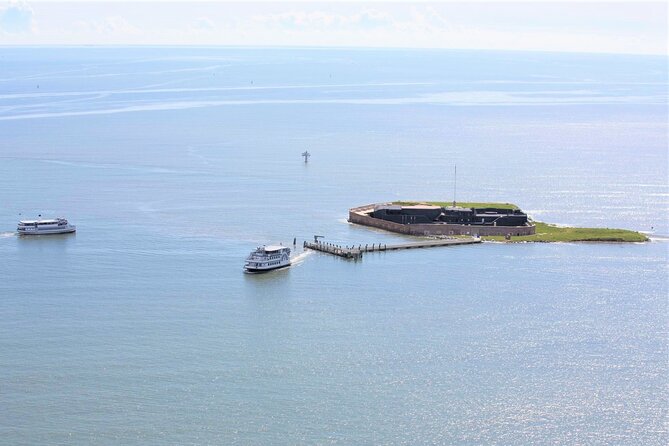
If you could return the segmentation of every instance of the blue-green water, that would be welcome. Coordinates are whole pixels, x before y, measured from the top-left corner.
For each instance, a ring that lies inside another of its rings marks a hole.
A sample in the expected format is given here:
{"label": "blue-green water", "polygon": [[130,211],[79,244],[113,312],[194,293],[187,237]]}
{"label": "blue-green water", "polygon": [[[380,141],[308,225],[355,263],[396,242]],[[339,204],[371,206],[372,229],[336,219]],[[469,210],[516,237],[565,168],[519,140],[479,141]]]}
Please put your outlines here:
{"label": "blue-green water", "polygon": [[[0,54],[0,434],[6,444],[664,444],[668,443],[668,255],[669,213],[666,58],[494,52],[183,49],[2,48]],[[260,243],[310,239],[316,233],[339,245],[398,241],[399,236],[350,225],[345,220],[350,206],[395,199],[452,199],[454,163],[458,166],[458,199],[515,202],[540,220],[573,225],[620,227],[651,232],[661,237],[647,244],[491,244],[367,255],[360,263],[300,251],[294,267],[261,276],[241,273],[244,257]],[[19,239],[13,232],[19,217],[65,215],[79,228],[76,235]],[[306,166],[299,155],[305,149],[314,155]]]}

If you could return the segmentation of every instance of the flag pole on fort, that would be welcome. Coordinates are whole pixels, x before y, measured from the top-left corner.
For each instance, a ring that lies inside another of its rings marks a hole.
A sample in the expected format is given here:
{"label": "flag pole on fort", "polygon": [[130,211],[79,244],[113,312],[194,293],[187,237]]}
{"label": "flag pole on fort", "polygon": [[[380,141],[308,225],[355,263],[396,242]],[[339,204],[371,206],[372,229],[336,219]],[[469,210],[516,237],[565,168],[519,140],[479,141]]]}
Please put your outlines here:
{"label": "flag pole on fort", "polygon": [[455,165],[454,168],[454,190],[453,203],[453,207],[456,207],[456,195],[457,177],[457,165]]}

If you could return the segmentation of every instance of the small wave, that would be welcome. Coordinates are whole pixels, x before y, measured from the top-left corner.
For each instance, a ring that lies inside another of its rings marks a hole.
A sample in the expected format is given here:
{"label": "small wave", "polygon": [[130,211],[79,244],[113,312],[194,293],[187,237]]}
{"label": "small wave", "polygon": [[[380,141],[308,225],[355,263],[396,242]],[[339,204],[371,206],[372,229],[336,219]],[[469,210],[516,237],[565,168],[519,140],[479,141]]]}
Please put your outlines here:
{"label": "small wave", "polygon": [[77,162],[46,159],[41,159],[40,162],[67,166],[102,169],[116,169],[138,171],[148,173],[178,173],[178,171],[161,167],[147,166],[136,166],[112,164],[95,163]]}
{"label": "small wave", "polygon": [[[310,90],[322,88],[346,88],[357,87],[361,88],[376,87],[421,86],[433,85],[433,83],[425,82],[391,82],[387,83],[361,83],[339,84],[312,84],[249,86],[207,87],[155,88],[152,86],[147,86],[134,89],[110,90],[74,91],[52,92],[29,93],[7,94],[0,94],[0,99],[38,98],[43,97],[80,96],[87,96],[95,94],[114,95],[122,95],[180,93],[204,93],[250,91],[291,90]],[[170,81],[172,82],[154,85],[157,86],[173,83],[178,81]]]}
{"label": "small wave", "polygon": [[[419,98],[395,98],[379,99],[265,99],[243,100],[176,101],[170,102],[159,102],[140,105],[131,105],[120,107],[101,109],[73,111],[41,112],[0,116],[0,121],[32,119],[55,118],[81,116],[102,115],[139,112],[164,111],[229,106],[270,105],[314,105],[321,104],[325,105],[336,104],[363,105],[399,105],[421,103],[441,103]],[[447,104],[454,105],[486,105],[482,103],[462,103],[455,102]],[[498,103],[502,105],[516,105],[514,104]],[[549,103],[543,105],[553,105]],[[489,105],[498,105],[494,103]]]}
{"label": "small wave", "polygon": [[0,232],[0,238],[7,238],[16,236],[16,232]]}
{"label": "small wave", "polygon": [[204,156],[199,152],[199,150],[190,145],[187,147],[187,151],[188,155],[200,160],[200,162],[206,165],[210,165],[210,161]]}

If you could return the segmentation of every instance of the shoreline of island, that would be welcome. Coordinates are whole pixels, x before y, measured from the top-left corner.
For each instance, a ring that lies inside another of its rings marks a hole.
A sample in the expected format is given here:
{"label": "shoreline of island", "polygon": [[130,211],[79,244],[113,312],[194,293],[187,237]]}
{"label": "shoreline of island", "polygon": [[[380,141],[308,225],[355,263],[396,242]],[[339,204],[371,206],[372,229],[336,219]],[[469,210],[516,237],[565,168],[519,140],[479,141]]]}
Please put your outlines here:
{"label": "shoreline of island", "polygon": [[475,202],[407,201],[391,201],[393,202],[376,203],[349,209],[349,222],[407,235],[420,236],[470,236],[477,237],[484,241],[512,243],[530,242],[539,243],[576,242],[613,243],[637,243],[650,241],[649,237],[637,231],[612,228],[586,228],[562,226],[534,220],[513,203]]}

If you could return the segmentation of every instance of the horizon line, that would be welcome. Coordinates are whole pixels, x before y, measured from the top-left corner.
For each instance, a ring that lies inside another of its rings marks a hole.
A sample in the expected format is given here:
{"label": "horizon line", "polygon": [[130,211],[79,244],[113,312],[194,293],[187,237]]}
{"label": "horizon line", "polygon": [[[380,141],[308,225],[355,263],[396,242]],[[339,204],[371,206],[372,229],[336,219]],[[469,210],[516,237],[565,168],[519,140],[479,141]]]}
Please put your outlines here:
{"label": "horizon line", "polygon": [[511,52],[534,53],[565,54],[596,55],[623,56],[658,57],[669,58],[669,52],[659,53],[608,52],[604,51],[577,51],[541,49],[461,48],[433,47],[418,47],[366,46],[332,46],[272,45],[196,44],[158,44],[128,44],[124,43],[114,44],[61,44],[57,43],[31,44],[0,44],[0,49],[19,48],[146,48],[210,48],[243,49],[301,50],[342,50],[381,51],[385,50],[390,51],[404,50],[409,51],[455,51],[464,52],[469,51],[478,52]]}

